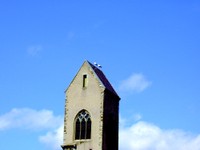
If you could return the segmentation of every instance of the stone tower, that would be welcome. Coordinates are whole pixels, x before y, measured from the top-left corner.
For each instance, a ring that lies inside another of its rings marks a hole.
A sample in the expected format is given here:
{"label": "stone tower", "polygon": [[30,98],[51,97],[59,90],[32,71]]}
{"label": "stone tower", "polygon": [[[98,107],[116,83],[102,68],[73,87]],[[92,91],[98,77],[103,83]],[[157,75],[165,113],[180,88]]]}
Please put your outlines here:
{"label": "stone tower", "polygon": [[119,109],[119,102],[120,98],[115,91],[112,86],[103,73],[96,65],[94,65],[87,61],[85,61],[74,78],[65,92],[66,95],[65,100],[64,130],[63,145],[60,146],[65,150],[118,150],[118,143]]}

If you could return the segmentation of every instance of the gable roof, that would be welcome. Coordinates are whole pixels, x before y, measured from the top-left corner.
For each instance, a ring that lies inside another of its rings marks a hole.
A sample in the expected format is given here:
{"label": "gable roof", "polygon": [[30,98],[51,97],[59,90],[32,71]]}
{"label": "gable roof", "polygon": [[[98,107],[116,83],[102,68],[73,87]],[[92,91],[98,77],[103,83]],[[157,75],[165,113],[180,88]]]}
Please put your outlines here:
{"label": "gable roof", "polygon": [[106,77],[102,71],[97,67],[88,61],[87,62],[93,70],[96,75],[98,78],[102,83],[105,88],[109,91],[115,95],[120,99],[118,95],[114,89],[111,84]]}

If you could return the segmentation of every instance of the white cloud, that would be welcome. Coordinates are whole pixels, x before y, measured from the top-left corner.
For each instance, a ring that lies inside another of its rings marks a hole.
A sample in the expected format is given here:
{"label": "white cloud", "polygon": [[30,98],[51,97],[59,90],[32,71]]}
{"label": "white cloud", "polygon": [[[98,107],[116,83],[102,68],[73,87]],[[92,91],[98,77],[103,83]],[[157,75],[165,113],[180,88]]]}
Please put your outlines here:
{"label": "white cloud", "polygon": [[200,135],[195,136],[189,133],[179,130],[172,129],[170,130],[164,130],[153,124],[148,123],[146,122],[140,121],[135,124],[129,127],[123,127],[125,126],[120,127],[120,132],[119,130],[120,136],[120,150],[200,150]]}
{"label": "white cloud", "polygon": [[[163,129],[153,124],[147,122],[141,121],[135,123],[129,126],[128,126],[127,118],[122,118],[120,115],[120,127],[119,134],[120,150],[200,150],[200,135],[194,135],[181,130],[172,129],[168,130]],[[13,109],[9,112],[5,114],[0,116],[0,130],[3,130],[11,128],[42,129],[49,130],[43,135],[38,135],[39,141],[47,146],[47,149],[56,150],[60,150],[63,139],[63,121],[62,117],[54,115],[52,111],[48,110],[36,110],[28,108],[23,108],[21,109]],[[137,113],[133,115],[134,121],[139,120],[142,118],[141,114]]]}
{"label": "white cloud", "polygon": [[61,126],[53,131],[50,131],[46,133],[47,134],[39,137],[40,142],[44,143],[48,148],[49,149],[56,150],[60,150],[61,148],[62,143],[63,145],[63,125],[61,125]]}
{"label": "white cloud", "polygon": [[42,46],[38,45],[34,46],[32,46],[28,47],[27,52],[30,56],[34,56],[38,55],[41,50],[42,50]]}
{"label": "white cloud", "polygon": [[[141,121],[138,122],[127,127],[126,125],[128,121],[120,116],[120,125],[119,136],[120,150],[200,150],[200,135],[195,136],[190,133],[185,132],[181,130],[172,129],[168,130],[161,129],[161,128],[153,124],[147,122]],[[48,149],[57,150],[61,150],[60,145],[62,144],[63,136],[63,125],[60,126],[60,127],[52,131],[50,131],[44,135],[39,137],[40,142],[44,143],[48,148]],[[140,116],[141,117],[142,116],[138,114],[138,116]]]}
{"label": "white cloud", "polygon": [[122,91],[133,92],[141,92],[145,90],[147,88],[153,83],[149,81],[148,81],[143,74],[139,73],[135,73],[133,74],[129,77],[123,81],[122,80],[120,87],[118,88]]}
{"label": "white cloud", "polygon": [[44,144],[48,145],[48,149],[55,150],[61,149],[60,145],[62,144],[63,134],[62,136],[63,130],[63,117],[59,116],[55,116],[52,111],[44,109],[42,110],[36,110],[28,108],[24,108],[18,109],[20,108],[14,108],[9,112],[5,114],[0,116],[0,131],[12,128],[19,128],[33,130],[37,129],[41,130],[48,131],[45,135],[39,136],[39,141]]}
{"label": "white cloud", "polygon": [[54,128],[59,126],[63,119],[59,116],[54,116],[52,111],[46,110],[39,110],[39,111],[32,109],[27,108],[23,108],[19,109],[15,108],[16,109],[13,109],[9,112],[1,116],[0,117],[0,130],[4,130],[8,128],[20,128],[39,129]]}
{"label": "white cloud", "polygon": [[124,127],[129,125],[133,122],[137,122],[142,119],[142,114],[138,113],[134,113],[134,114],[127,116],[125,117],[127,118],[123,118],[120,114],[119,117],[119,119],[120,127]]}
{"label": "white cloud", "polygon": [[142,115],[138,113],[134,114],[133,117],[134,121],[138,121],[142,119]]}

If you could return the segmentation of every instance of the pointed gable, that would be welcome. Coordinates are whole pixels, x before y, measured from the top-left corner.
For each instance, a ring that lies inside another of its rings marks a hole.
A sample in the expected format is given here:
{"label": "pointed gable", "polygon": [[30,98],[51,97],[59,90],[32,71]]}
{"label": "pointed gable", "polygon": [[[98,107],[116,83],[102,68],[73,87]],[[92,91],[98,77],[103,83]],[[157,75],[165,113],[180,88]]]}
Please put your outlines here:
{"label": "pointed gable", "polygon": [[64,91],[66,92],[76,77],[79,73],[79,72],[84,65],[84,64],[87,65],[88,65],[89,69],[90,67],[93,73],[94,73],[98,80],[106,90],[107,90],[113,94],[120,99],[120,98],[114,89],[111,84],[108,80],[104,74],[99,68],[88,61],[86,59],[83,64],[74,78],[71,82],[67,89]]}
{"label": "pointed gable", "polygon": [[97,67],[88,61],[87,61],[90,66],[93,70],[96,75],[105,88],[106,89],[112,93],[120,99],[118,95],[114,89],[111,84],[106,77],[102,71]]}

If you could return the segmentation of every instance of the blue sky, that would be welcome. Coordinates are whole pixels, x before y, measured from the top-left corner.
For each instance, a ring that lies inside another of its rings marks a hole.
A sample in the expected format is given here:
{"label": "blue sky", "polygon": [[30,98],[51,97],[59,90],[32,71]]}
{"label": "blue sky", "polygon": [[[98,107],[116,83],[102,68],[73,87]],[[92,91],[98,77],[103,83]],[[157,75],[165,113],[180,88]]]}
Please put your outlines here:
{"label": "blue sky", "polygon": [[120,96],[120,150],[147,150],[151,149],[158,150],[200,150],[200,138],[200,91],[200,58],[200,4],[199,0],[147,1],[130,0],[120,1],[82,1],[54,0],[32,1],[18,0],[20,1],[0,0],[0,7],[0,101],[0,149],[5,150],[16,148],[23,150],[27,149],[32,150],[43,150],[48,149],[57,150],[62,142],[62,129],[64,109],[64,92],[82,64],[84,60],[95,61],[103,66],[103,71]]}

